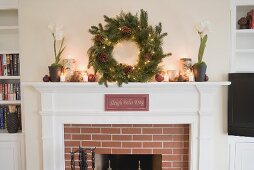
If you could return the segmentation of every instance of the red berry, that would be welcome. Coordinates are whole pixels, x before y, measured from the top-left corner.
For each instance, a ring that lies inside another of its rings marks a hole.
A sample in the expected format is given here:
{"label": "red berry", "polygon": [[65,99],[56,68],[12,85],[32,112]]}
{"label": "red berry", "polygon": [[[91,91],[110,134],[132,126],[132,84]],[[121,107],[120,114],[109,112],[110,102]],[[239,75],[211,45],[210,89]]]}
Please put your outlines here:
{"label": "red berry", "polygon": [[155,76],[155,80],[158,82],[160,82],[164,80],[164,76],[161,74],[156,74]]}
{"label": "red berry", "polygon": [[43,82],[49,82],[50,81],[50,77],[47,75],[46,74],[43,78]]}
{"label": "red berry", "polygon": [[209,78],[206,74],[205,76],[205,81],[208,81],[209,79]]}
{"label": "red berry", "polygon": [[96,78],[94,74],[89,74],[88,77],[88,82],[95,82],[96,80]]}

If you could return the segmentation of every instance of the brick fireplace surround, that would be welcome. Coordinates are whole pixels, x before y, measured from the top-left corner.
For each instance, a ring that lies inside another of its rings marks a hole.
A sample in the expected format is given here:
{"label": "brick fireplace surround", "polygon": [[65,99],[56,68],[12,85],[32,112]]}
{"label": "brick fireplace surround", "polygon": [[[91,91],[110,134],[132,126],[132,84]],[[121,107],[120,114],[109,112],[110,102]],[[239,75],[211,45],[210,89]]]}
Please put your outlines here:
{"label": "brick fireplace surround", "polygon": [[[216,90],[223,86],[229,85],[229,82],[191,82],[159,83],[131,83],[120,88],[114,84],[110,84],[108,88],[100,86],[96,83],[47,83],[32,82],[22,84],[34,87],[41,95],[41,109],[40,113],[42,120],[42,130],[43,170],[64,170],[68,163],[68,157],[65,162],[65,152],[68,152],[71,147],[76,147],[80,144],[85,146],[92,142],[93,146],[97,141],[98,147],[98,152],[102,152],[111,150],[111,152],[119,152],[127,149],[132,152],[140,153],[150,148],[150,153],[157,152],[157,149],[161,149],[163,157],[163,165],[163,170],[171,170],[172,166],[177,168],[172,168],[175,170],[187,170],[213,170],[213,160],[215,157],[213,152],[216,147],[213,143],[213,116],[218,109],[219,105],[217,102],[220,95],[217,95]],[[149,111],[125,111],[112,112],[104,110],[104,94],[149,94]],[[105,141],[116,139],[117,135],[121,135],[126,132],[127,138],[132,138],[132,143],[126,140],[114,140],[110,143]],[[99,134],[88,131],[94,128]],[[146,136],[146,140],[141,139],[137,141],[134,140]],[[164,160],[166,156],[171,158],[164,162]],[[87,131],[84,136],[79,134]],[[138,134],[132,134],[133,129]],[[156,133],[149,134],[145,134],[153,131]],[[163,152],[170,152],[165,156]],[[122,127],[114,127],[119,125],[120,123]],[[183,153],[176,157],[177,153]],[[171,133],[164,136],[167,132]],[[110,149],[106,148],[111,145]],[[159,140],[162,136],[163,140]],[[179,141],[175,140],[179,137]],[[88,128],[85,126],[92,126]]]}
{"label": "brick fireplace surround", "polygon": [[176,125],[148,124],[100,124],[74,125],[67,124],[64,129],[65,135],[65,169],[70,170],[70,152],[77,150],[78,146],[87,147],[96,147],[96,153],[99,154],[162,154],[162,170],[188,170],[188,163],[189,159],[188,155],[189,149],[189,126],[184,124],[180,125]]}

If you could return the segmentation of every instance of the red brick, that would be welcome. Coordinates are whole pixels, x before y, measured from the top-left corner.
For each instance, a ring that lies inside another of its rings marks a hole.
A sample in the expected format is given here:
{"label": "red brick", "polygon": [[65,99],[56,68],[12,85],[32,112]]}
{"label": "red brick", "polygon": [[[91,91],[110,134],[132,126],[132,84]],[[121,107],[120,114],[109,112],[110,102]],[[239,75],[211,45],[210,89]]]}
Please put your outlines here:
{"label": "red brick", "polygon": [[81,133],[100,133],[100,128],[91,128],[87,127],[89,128],[83,128],[81,129]]}
{"label": "red brick", "polygon": [[162,155],[162,159],[165,160],[170,161],[168,160],[173,161],[182,161],[182,155]]}
{"label": "red brick", "polygon": [[71,148],[65,148],[65,153],[70,153],[72,151]]}
{"label": "red brick", "polygon": [[80,128],[85,127],[91,127],[91,124],[72,124],[73,127],[82,127]]}
{"label": "red brick", "polygon": [[92,140],[111,140],[111,135],[106,135],[100,134],[102,135],[92,135]]}
{"label": "red brick", "polygon": [[189,141],[189,135],[173,135],[173,141]]}
{"label": "red brick", "polygon": [[184,128],[164,128],[163,130],[163,134],[184,134]]}
{"label": "red brick", "polygon": [[172,149],[153,149],[153,154],[172,154],[173,150],[172,152]]}
{"label": "red brick", "polygon": [[122,134],[141,134],[141,128],[122,128]]}
{"label": "red brick", "polygon": [[133,140],[136,141],[152,141],[152,135],[133,135]]}
{"label": "red brick", "polygon": [[143,128],[143,129],[142,133],[145,134],[162,134],[162,128]]}
{"label": "red brick", "polygon": [[96,151],[97,154],[111,154],[111,149],[109,148],[97,148]]}
{"label": "red brick", "polygon": [[182,155],[183,159],[183,161],[187,161],[185,162],[189,161],[189,156],[187,155]]}
{"label": "red brick", "polygon": [[120,128],[101,128],[101,133],[110,134],[120,134]]}
{"label": "red brick", "polygon": [[65,129],[64,127],[64,132],[67,133],[80,133],[80,128],[74,127],[76,128],[70,127],[66,127]]}
{"label": "red brick", "polygon": [[153,140],[156,141],[172,141],[173,138],[172,135],[153,135]]}
{"label": "red brick", "polygon": [[190,143],[188,142],[184,142],[184,146],[185,148],[189,148]]}
{"label": "red brick", "polygon": [[71,138],[71,134],[64,134],[64,139],[66,140],[70,140]]}
{"label": "red brick", "polygon": [[187,149],[173,149],[173,154],[188,154],[189,152],[189,150]]}
{"label": "red brick", "polygon": [[132,140],[132,136],[130,135],[112,135],[112,140],[115,141],[131,141]]}
{"label": "red brick", "polygon": [[182,168],[177,168],[171,167],[173,168],[166,168],[168,167],[164,168],[163,166],[162,170],[182,170]]}
{"label": "red brick", "polygon": [[164,162],[163,160],[162,165],[162,167],[171,167],[171,164],[173,163],[169,162]]}
{"label": "red brick", "polygon": [[162,148],[162,142],[143,142],[143,148]]}
{"label": "red brick", "polygon": [[133,127],[153,127],[153,125],[151,124],[133,124]]}
{"label": "red brick", "polygon": [[102,147],[113,147],[111,148],[116,147],[121,147],[121,142],[114,142],[110,141],[112,142],[102,142]]}
{"label": "red brick", "polygon": [[184,143],[182,142],[163,142],[163,148],[184,148]]}
{"label": "red brick", "polygon": [[91,135],[86,135],[80,134],[82,135],[74,134],[72,136],[72,140],[91,140]]}
{"label": "red brick", "polygon": [[83,141],[82,144],[83,147],[101,147],[101,142],[97,141]]}
{"label": "red brick", "polygon": [[188,167],[188,162],[173,162],[173,167]]}
{"label": "red brick", "polygon": [[113,147],[112,152],[112,154],[131,154],[131,149],[114,149]]}
{"label": "red brick", "polygon": [[66,141],[64,142],[66,147],[76,147],[80,146],[80,141]]}
{"label": "red brick", "polygon": [[64,124],[64,127],[71,127],[73,125],[71,124]]}
{"label": "red brick", "polygon": [[122,142],[122,148],[141,148],[142,147],[142,143],[140,142]]}
{"label": "red brick", "polygon": [[132,149],[132,154],[152,154],[152,149]]}
{"label": "red brick", "polygon": [[92,127],[111,127],[113,125],[109,124],[92,124]]}

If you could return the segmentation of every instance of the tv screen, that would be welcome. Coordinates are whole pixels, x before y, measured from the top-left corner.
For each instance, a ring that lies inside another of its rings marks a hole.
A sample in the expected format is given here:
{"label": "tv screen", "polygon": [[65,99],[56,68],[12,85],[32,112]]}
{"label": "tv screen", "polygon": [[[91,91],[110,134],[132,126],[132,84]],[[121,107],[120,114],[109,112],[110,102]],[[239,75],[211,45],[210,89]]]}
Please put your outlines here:
{"label": "tv screen", "polygon": [[229,81],[231,81],[231,86],[229,86],[228,99],[228,135],[245,136],[254,137],[254,73],[230,73],[229,76]]}

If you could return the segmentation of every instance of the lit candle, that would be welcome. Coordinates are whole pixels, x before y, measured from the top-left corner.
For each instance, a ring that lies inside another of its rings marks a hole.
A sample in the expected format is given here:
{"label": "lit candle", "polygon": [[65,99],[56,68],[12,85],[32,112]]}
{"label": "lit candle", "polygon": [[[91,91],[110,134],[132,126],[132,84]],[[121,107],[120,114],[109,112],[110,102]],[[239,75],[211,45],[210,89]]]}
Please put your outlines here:
{"label": "lit candle", "polygon": [[194,75],[192,71],[189,73],[189,82],[194,82]]}
{"label": "lit candle", "polygon": [[164,82],[168,82],[169,80],[169,74],[168,76],[167,71],[164,75]]}
{"label": "lit candle", "polygon": [[61,73],[60,80],[60,82],[65,82],[65,77],[64,73]]}
{"label": "lit candle", "polygon": [[88,76],[87,71],[85,71],[83,76],[83,80],[84,82],[88,82]]}

